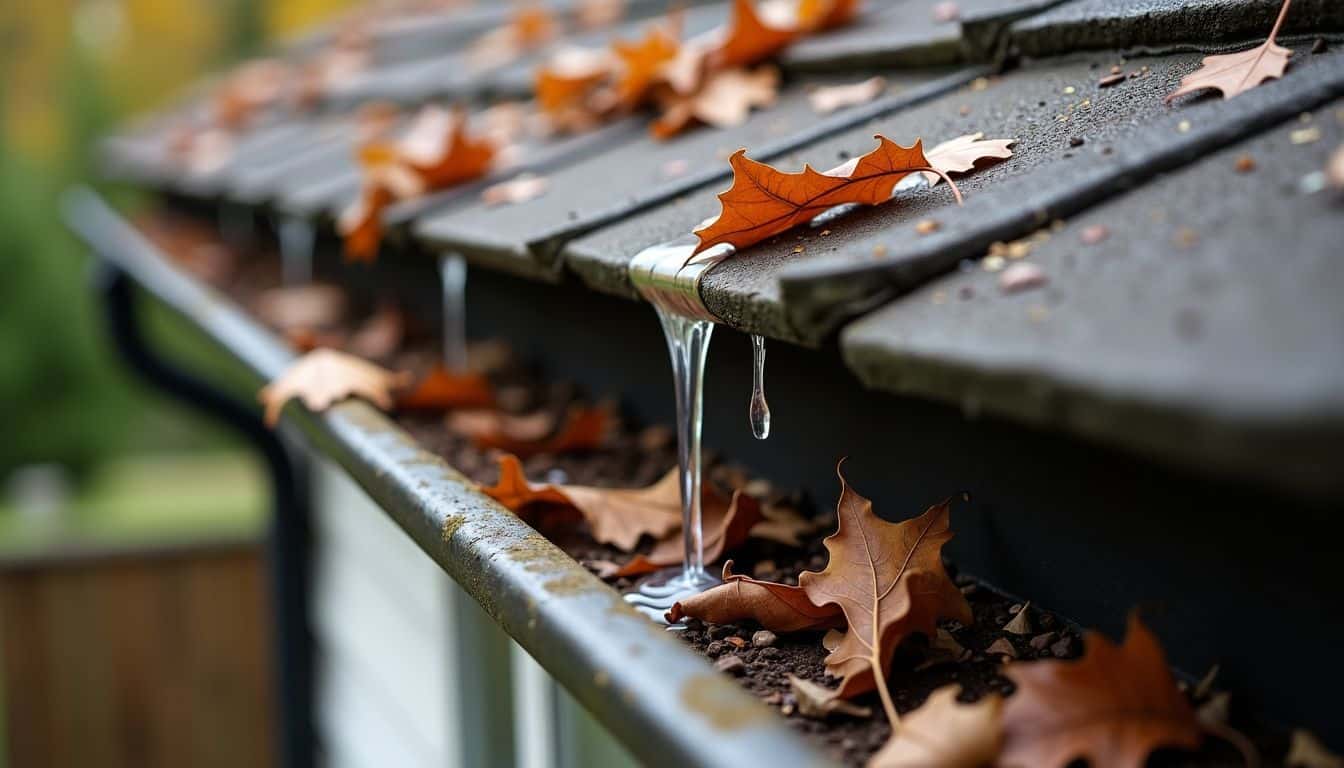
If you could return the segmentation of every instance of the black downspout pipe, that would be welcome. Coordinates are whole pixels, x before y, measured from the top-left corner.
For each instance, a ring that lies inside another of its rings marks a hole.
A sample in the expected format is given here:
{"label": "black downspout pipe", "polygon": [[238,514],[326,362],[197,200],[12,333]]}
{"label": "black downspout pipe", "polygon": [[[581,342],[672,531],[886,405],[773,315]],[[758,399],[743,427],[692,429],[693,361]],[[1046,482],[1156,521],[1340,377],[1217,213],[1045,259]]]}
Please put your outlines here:
{"label": "black downspout pipe", "polygon": [[155,388],[237,430],[262,456],[269,474],[273,510],[268,546],[274,656],[278,672],[275,677],[279,723],[278,736],[279,766],[286,768],[313,768],[315,747],[312,712],[312,640],[308,619],[309,515],[301,465],[275,432],[265,426],[254,408],[244,405],[207,382],[163,359],[150,347],[136,312],[136,291],[131,278],[115,263],[99,258],[94,275],[95,290],[102,296],[105,319],[117,352],[134,371]]}

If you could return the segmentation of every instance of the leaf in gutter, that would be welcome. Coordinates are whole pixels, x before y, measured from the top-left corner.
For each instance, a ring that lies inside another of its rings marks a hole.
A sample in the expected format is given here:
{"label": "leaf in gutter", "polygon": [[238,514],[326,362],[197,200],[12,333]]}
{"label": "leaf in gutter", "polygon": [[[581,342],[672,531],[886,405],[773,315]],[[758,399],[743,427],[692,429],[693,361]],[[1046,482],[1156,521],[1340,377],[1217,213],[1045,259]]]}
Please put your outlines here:
{"label": "leaf in gutter", "polygon": [[954,685],[935,690],[921,707],[905,716],[888,741],[867,763],[867,768],[982,768],[994,762],[1002,742],[1002,699],[992,693],[974,703],[966,704],[957,702],[958,688]]}
{"label": "leaf in gutter", "polygon": [[594,407],[576,406],[571,408],[557,430],[555,419],[549,414],[537,414],[530,416],[515,416],[494,411],[454,414],[449,421],[450,428],[469,437],[481,450],[495,449],[527,458],[540,453],[559,454],[592,450],[601,447],[607,440],[615,425],[616,420],[611,406],[603,404]]}
{"label": "leaf in gutter", "polygon": [[838,606],[817,606],[800,587],[759,580],[732,573],[732,561],[727,561],[723,570],[724,583],[674,604],[666,618],[671,622],[677,622],[686,616],[717,624],[736,622],[749,619],[772,631],[785,632],[826,629],[844,626],[843,614]]}
{"label": "leaf in gutter", "polygon": [[898,720],[885,685],[886,669],[896,645],[915,632],[934,637],[938,619],[953,619],[968,625],[972,620],[969,604],[942,567],[941,549],[951,538],[948,501],[935,505],[917,518],[891,524],[874,515],[871,502],[851,489],[837,467],[843,490],[837,506],[838,530],[824,541],[830,557],[823,572],[803,572],[798,583],[815,605],[840,607],[849,625],[844,637],[826,659],[826,668],[834,675],[845,677],[837,694],[847,698],[877,686],[893,727]]}
{"label": "leaf in gutter", "polygon": [[399,409],[406,410],[436,411],[457,408],[484,408],[494,405],[494,393],[488,379],[479,373],[457,373],[441,367],[436,367],[416,382],[413,388],[398,399],[396,404]]}
{"label": "leaf in gutter", "polygon": [[[981,132],[961,136],[941,143],[926,152],[926,156],[931,166],[944,174],[963,173],[972,170],[979,161],[986,159],[1004,159],[1012,157],[1013,153],[1010,147],[1015,143],[1015,139],[1003,139],[985,140]],[[942,179],[938,173],[924,171],[923,175],[930,185],[935,185]]]}
{"label": "leaf in gutter", "polygon": [[[708,563],[718,560],[723,554],[734,550],[745,542],[754,526],[763,520],[760,503],[756,499],[740,490],[734,491],[731,501],[726,504],[716,491],[707,487],[702,494],[702,520],[705,531],[704,546],[704,561]],[[673,534],[657,542],[648,555],[637,555],[617,572],[621,576],[634,576],[653,572],[661,568],[681,564],[684,560],[684,547],[680,526]]]}
{"label": "leaf in gutter", "polygon": [[1141,768],[1152,751],[1159,747],[1198,748],[1202,732],[1192,707],[1176,685],[1160,645],[1136,614],[1131,615],[1125,641],[1118,646],[1100,633],[1090,632],[1085,638],[1085,656],[1075,661],[1042,661],[1008,664],[1003,673],[1018,687],[1005,706],[1003,715],[1005,740],[999,763],[1006,768],[1060,768],[1078,759],[1085,759],[1095,768]]}
{"label": "leaf in gutter", "polygon": [[533,485],[523,476],[521,464],[516,457],[506,454],[500,457],[500,480],[495,486],[482,488],[483,492],[525,518],[535,505],[566,505],[577,510],[588,523],[594,539],[626,551],[633,550],[643,535],[661,537],[680,525],[680,490],[677,470],[673,469],[654,485],[644,489],[618,489],[549,484]]}
{"label": "leaf in gutter", "polygon": [[568,47],[556,53],[546,65],[538,68],[534,87],[538,105],[545,113],[556,113],[582,106],[593,88],[604,81],[612,74],[613,58],[607,51],[572,47]]}
{"label": "leaf in gutter", "polygon": [[308,353],[294,363],[280,376],[268,384],[259,392],[258,399],[265,407],[265,423],[273,427],[278,421],[283,407],[290,399],[299,398],[309,409],[317,412],[324,411],[333,404],[350,397],[362,397],[385,411],[393,406],[393,392],[409,382],[409,374],[389,371],[365,360],[330,349],[322,348]]}
{"label": "leaf in gutter", "polygon": [[1182,95],[1207,89],[1219,90],[1225,99],[1231,98],[1259,85],[1266,80],[1283,77],[1292,51],[1275,42],[1292,0],[1284,0],[1276,21],[1264,43],[1252,49],[1230,54],[1208,56],[1203,59],[1200,68],[1182,79],[1179,87],[1165,98],[1167,103]]}
{"label": "leaf in gutter", "polygon": [[672,94],[664,99],[663,113],[651,127],[651,133],[660,140],[665,140],[678,134],[697,121],[719,128],[739,125],[745,122],[753,108],[765,108],[775,104],[779,87],[779,72],[774,67],[764,66],[752,72],[740,69],[730,69],[714,73],[708,77],[699,90],[689,95]]}
{"label": "leaf in gutter", "polygon": [[270,289],[257,296],[254,306],[257,316],[267,324],[282,331],[305,329],[329,328],[338,325],[346,314],[346,293],[334,285],[308,284],[307,285]]}
{"label": "leaf in gutter", "polygon": [[355,355],[368,359],[383,360],[393,355],[401,346],[405,338],[406,326],[406,317],[396,305],[384,304],[372,315],[349,337],[348,350]]}
{"label": "leaf in gutter", "polygon": [[925,156],[919,139],[910,147],[901,147],[878,133],[878,147],[868,153],[823,173],[806,166],[799,173],[784,173],[768,165],[747,158],[742,148],[730,156],[733,178],[730,189],[718,195],[721,206],[719,215],[693,232],[701,240],[694,253],[699,253],[715,245],[727,243],[741,249],[805,222],[830,207],[846,203],[880,204],[890,199],[894,187],[901,179],[914,172],[934,169]]}
{"label": "leaf in gutter", "polygon": [[788,675],[789,685],[798,705],[798,712],[803,716],[816,719],[825,719],[834,714],[841,714],[861,718],[871,717],[872,711],[867,707],[862,707],[834,697],[829,690],[822,686],[792,675]]}

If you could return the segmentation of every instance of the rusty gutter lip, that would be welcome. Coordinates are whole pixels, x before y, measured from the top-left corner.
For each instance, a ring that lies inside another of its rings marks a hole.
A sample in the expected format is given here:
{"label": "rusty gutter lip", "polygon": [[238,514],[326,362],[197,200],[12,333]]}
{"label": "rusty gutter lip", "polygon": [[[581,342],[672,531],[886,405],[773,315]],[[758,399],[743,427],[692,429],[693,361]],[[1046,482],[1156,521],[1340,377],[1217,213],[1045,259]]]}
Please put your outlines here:
{"label": "rusty gutter lip", "polygon": [[[617,593],[527,525],[477,490],[474,484],[417,443],[386,416],[362,401],[349,401],[317,415],[291,403],[284,418],[313,449],[339,464],[418,545],[644,764],[659,766],[829,766],[835,763],[804,742],[779,716],[672,636],[629,608]],[[281,374],[294,357],[288,347],[219,294],[181,272],[93,192],[80,188],[67,194],[63,207],[66,221],[96,254],[121,268],[146,291],[234,356],[260,383]]]}

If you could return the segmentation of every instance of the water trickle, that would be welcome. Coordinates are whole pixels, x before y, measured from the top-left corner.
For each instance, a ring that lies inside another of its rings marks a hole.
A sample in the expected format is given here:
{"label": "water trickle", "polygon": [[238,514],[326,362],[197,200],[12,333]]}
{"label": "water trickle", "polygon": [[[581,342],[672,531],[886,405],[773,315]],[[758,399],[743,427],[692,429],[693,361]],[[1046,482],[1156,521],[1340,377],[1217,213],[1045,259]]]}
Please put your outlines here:
{"label": "water trickle", "polygon": [[465,287],[467,275],[466,260],[459,254],[450,253],[439,256],[439,270],[441,283],[443,364],[449,371],[465,371],[468,367],[465,325]]}
{"label": "water trickle", "polygon": [[313,254],[315,242],[315,228],[311,222],[301,217],[293,216],[283,218],[279,224],[278,231],[282,265],[282,282],[287,286],[303,285],[311,282],[313,277]]}
{"label": "water trickle", "polygon": [[764,389],[764,373],[766,353],[766,340],[762,335],[752,334],[751,339],[753,348],[752,363],[752,392],[749,407],[749,419],[753,436],[760,441],[769,438],[771,416]]}
{"label": "water trickle", "polygon": [[[654,620],[665,623],[664,613],[677,601],[718,584],[720,580],[705,570],[702,510],[701,442],[703,409],[703,380],[706,358],[714,326],[711,320],[687,316],[667,307],[664,302],[677,300],[677,296],[664,293],[650,296],[664,334],[672,366],[675,392],[684,558],[681,570],[656,575],[641,586],[638,592],[626,596],[627,601]],[[657,276],[668,277],[669,271],[652,268],[655,263],[671,264],[671,275],[689,259],[695,244],[693,237],[689,242],[679,241],[649,249],[636,258],[631,270],[647,269]],[[636,283],[644,291],[648,283],[637,278]]]}

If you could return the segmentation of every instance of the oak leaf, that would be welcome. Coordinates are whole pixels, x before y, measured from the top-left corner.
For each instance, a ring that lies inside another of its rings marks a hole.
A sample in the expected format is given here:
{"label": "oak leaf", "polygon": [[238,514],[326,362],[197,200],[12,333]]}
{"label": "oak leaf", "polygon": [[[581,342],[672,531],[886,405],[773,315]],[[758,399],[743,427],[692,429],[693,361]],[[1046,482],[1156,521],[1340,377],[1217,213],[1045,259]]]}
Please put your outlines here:
{"label": "oak leaf", "polygon": [[907,714],[886,744],[867,762],[867,768],[981,768],[992,763],[998,754],[1002,739],[1001,717],[1003,700],[992,693],[975,703],[965,704],[957,702],[957,686],[947,686],[934,691],[920,708]]}
{"label": "oak leaf", "polygon": [[[703,492],[702,509],[702,522],[705,533],[703,544],[704,562],[716,561],[726,552],[734,550],[745,542],[755,525],[763,520],[760,502],[740,490],[734,492],[731,501],[725,505],[717,492],[707,487]],[[674,534],[657,542],[648,555],[638,554],[617,573],[621,576],[634,576],[653,572],[662,568],[684,563],[684,543],[679,529]]]}
{"label": "oak leaf", "polygon": [[829,554],[828,566],[821,572],[803,572],[798,583],[816,606],[837,605],[844,613],[849,629],[825,661],[828,672],[844,678],[836,695],[847,698],[877,686],[892,724],[898,721],[885,684],[886,668],[897,644],[915,632],[934,637],[939,619],[953,619],[968,625],[973,620],[969,604],[943,568],[940,549],[952,538],[948,501],[934,506],[915,519],[890,524],[874,515],[871,502],[852,490],[837,469],[843,488],[837,508],[838,530],[824,541]]}
{"label": "oak leaf", "polygon": [[1150,752],[1159,747],[1198,748],[1202,730],[1188,701],[1176,685],[1158,641],[1136,615],[1131,615],[1125,640],[1119,647],[1097,631],[1086,634],[1084,657],[1075,661],[1041,661],[1009,664],[1003,672],[1018,688],[1008,700],[1003,713],[1005,740],[999,763],[1007,768],[1060,768],[1077,759],[1087,759],[1093,768],[1141,768]]}
{"label": "oak leaf", "polygon": [[696,618],[714,624],[730,623],[749,619],[772,631],[787,632],[833,628],[845,625],[843,614],[838,606],[831,605],[821,606],[815,605],[800,587],[759,580],[732,573],[732,561],[727,561],[723,570],[724,583],[674,604],[667,616],[668,621],[674,623],[686,617]]}
{"label": "oak leaf", "polygon": [[651,132],[656,138],[665,140],[681,132],[697,121],[719,128],[740,125],[746,121],[752,109],[768,107],[776,103],[779,87],[779,73],[774,67],[764,66],[752,72],[740,69],[729,69],[711,74],[698,90],[688,95],[673,94],[664,100],[664,112],[651,127]]}
{"label": "oak leaf", "polygon": [[926,157],[918,139],[912,147],[902,147],[878,133],[878,148],[824,173],[805,165],[800,173],[786,173],[746,157],[744,149],[740,149],[728,159],[733,171],[732,187],[717,196],[722,207],[719,215],[693,232],[700,240],[694,254],[724,242],[741,249],[805,222],[828,208],[845,203],[880,204],[891,198],[894,186],[904,177],[918,171],[936,171]]}
{"label": "oak leaf", "polygon": [[[977,163],[985,159],[1004,159],[1012,157],[1013,153],[1010,147],[1015,143],[1015,139],[983,139],[983,133],[978,132],[961,136],[941,143],[926,152],[926,156],[931,166],[944,174],[963,173],[972,170]],[[930,185],[935,185],[942,179],[938,172],[924,172],[923,175]]]}
{"label": "oak leaf", "polygon": [[385,411],[393,406],[393,392],[409,382],[409,374],[390,371],[362,359],[330,349],[322,348],[309,352],[292,364],[284,373],[261,389],[257,398],[265,407],[265,423],[273,427],[278,421],[283,407],[290,399],[299,398],[311,411],[322,412],[335,403],[353,396],[363,397]]}
{"label": "oak leaf", "polygon": [[483,487],[482,491],[521,516],[525,516],[534,505],[567,505],[578,511],[588,523],[594,539],[626,551],[634,549],[642,535],[661,537],[681,524],[679,477],[675,468],[651,487],[640,489],[618,489],[549,484],[535,485],[528,482],[523,474],[521,464],[516,457],[506,454],[500,457],[500,478],[495,486]]}
{"label": "oak leaf", "polygon": [[1226,100],[1257,86],[1268,79],[1280,78],[1284,74],[1292,51],[1276,43],[1276,38],[1290,7],[1291,0],[1284,0],[1276,21],[1264,43],[1252,49],[1230,54],[1207,56],[1202,60],[1200,69],[1182,78],[1179,87],[1165,98],[1167,103],[1182,95],[1206,89],[1220,90]]}
{"label": "oak leaf", "polygon": [[461,373],[454,372],[437,365],[416,382],[414,387],[397,399],[397,408],[404,410],[445,410],[455,408],[480,408],[493,406],[494,394],[489,381],[485,376],[475,372]]}

